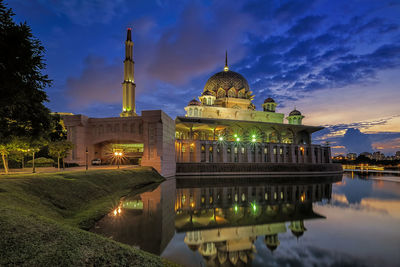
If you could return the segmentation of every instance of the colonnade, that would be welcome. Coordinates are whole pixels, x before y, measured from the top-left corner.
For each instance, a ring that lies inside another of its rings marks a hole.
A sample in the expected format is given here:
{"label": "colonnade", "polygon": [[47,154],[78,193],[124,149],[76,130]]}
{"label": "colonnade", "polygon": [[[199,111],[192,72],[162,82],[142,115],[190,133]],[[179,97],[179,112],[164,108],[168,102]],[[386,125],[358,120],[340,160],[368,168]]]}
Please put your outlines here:
{"label": "colonnade", "polygon": [[228,141],[192,140],[176,140],[175,144],[176,154],[176,163],[194,162],[198,163],[202,162],[207,163],[292,163],[332,163],[330,148],[319,145],[309,144],[296,144],[274,143],[246,143],[242,142]]}

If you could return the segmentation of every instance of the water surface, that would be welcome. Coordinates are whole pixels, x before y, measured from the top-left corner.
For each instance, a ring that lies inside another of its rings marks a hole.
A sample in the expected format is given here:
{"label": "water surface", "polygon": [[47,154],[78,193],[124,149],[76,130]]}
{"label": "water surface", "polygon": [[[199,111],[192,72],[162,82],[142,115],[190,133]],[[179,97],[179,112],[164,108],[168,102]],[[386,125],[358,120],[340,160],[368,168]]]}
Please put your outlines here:
{"label": "water surface", "polygon": [[179,179],[169,180],[141,194],[126,197],[116,209],[96,224],[93,231],[118,241],[137,247],[186,266],[329,266],[398,266],[400,259],[400,177],[394,175],[345,173],[343,177],[319,178],[312,177],[287,180],[282,178],[264,179],[242,179],[223,181],[217,178],[202,182]]}

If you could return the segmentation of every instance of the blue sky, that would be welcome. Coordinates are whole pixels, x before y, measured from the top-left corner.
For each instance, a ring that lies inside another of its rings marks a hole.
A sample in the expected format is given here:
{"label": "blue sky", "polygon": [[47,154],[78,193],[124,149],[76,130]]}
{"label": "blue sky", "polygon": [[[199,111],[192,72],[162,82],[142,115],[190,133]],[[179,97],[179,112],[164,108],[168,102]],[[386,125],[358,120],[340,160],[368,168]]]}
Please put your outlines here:
{"label": "blue sky", "polygon": [[195,96],[199,96],[209,76],[223,68],[225,50],[228,50],[230,69],[245,75],[256,97],[254,102],[259,110],[265,98],[271,96],[279,103],[277,111],[287,113],[295,106],[306,116],[304,124],[322,125],[327,128],[313,136],[316,143],[331,142],[334,153],[373,151],[379,150],[391,155],[400,148],[400,1],[339,0],[275,1],[198,1],[58,0],[9,0],[5,2],[16,12],[16,21],[27,21],[36,37],[40,39],[46,50],[47,73],[53,81],[53,85],[47,89],[50,101],[48,105],[53,111],[80,113],[94,117],[117,116],[121,109],[121,85],[123,74],[124,42],[127,27],[133,27],[137,110],[162,109],[173,118],[184,113],[183,107]]}

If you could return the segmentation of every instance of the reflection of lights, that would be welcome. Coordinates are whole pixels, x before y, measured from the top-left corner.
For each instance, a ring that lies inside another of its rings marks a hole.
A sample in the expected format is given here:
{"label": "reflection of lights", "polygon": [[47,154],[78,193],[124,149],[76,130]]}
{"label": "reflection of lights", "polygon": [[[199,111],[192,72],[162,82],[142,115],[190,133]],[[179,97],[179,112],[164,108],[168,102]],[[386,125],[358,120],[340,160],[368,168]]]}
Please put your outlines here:
{"label": "reflection of lights", "polygon": [[254,214],[257,210],[257,207],[255,202],[254,202],[252,203],[251,204]]}
{"label": "reflection of lights", "polygon": [[305,196],[305,191],[301,196],[300,198],[301,202],[304,202],[306,197]]}

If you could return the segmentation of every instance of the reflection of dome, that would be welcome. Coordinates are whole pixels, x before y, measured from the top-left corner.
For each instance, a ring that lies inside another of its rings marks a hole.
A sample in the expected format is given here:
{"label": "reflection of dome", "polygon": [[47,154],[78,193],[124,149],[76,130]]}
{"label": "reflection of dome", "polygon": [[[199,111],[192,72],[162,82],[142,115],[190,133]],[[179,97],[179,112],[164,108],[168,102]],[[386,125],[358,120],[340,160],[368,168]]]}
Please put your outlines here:
{"label": "reflection of dome", "polygon": [[269,98],[265,99],[264,103],[275,103],[274,99],[270,98],[272,97],[267,97]]}
{"label": "reflection of dome", "polygon": [[188,247],[194,252],[198,250],[200,246],[199,244],[188,244]]}
{"label": "reflection of dome", "polygon": [[237,90],[245,89],[245,93],[249,92],[249,86],[247,81],[241,74],[231,71],[227,70],[229,71],[225,71],[219,72],[210,77],[207,82],[204,88],[204,91],[213,91],[216,95],[218,90],[218,89],[222,88],[223,90],[227,91],[232,88],[234,88]]}
{"label": "reflection of dome", "polygon": [[289,113],[289,116],[301,116],[302,115],[301,112],[295,109]]}
{"label": "reflection of dome", "polygon": [[292,234],[298,238],[302,236],[304,233],[304,231],[299,231],[291,230]]}
{"label": "reflection of dome", "polygon": [[189,103],[188,105],[191,106],[197,106],[201,105],[201,103],[195,99],[192,99]]}

